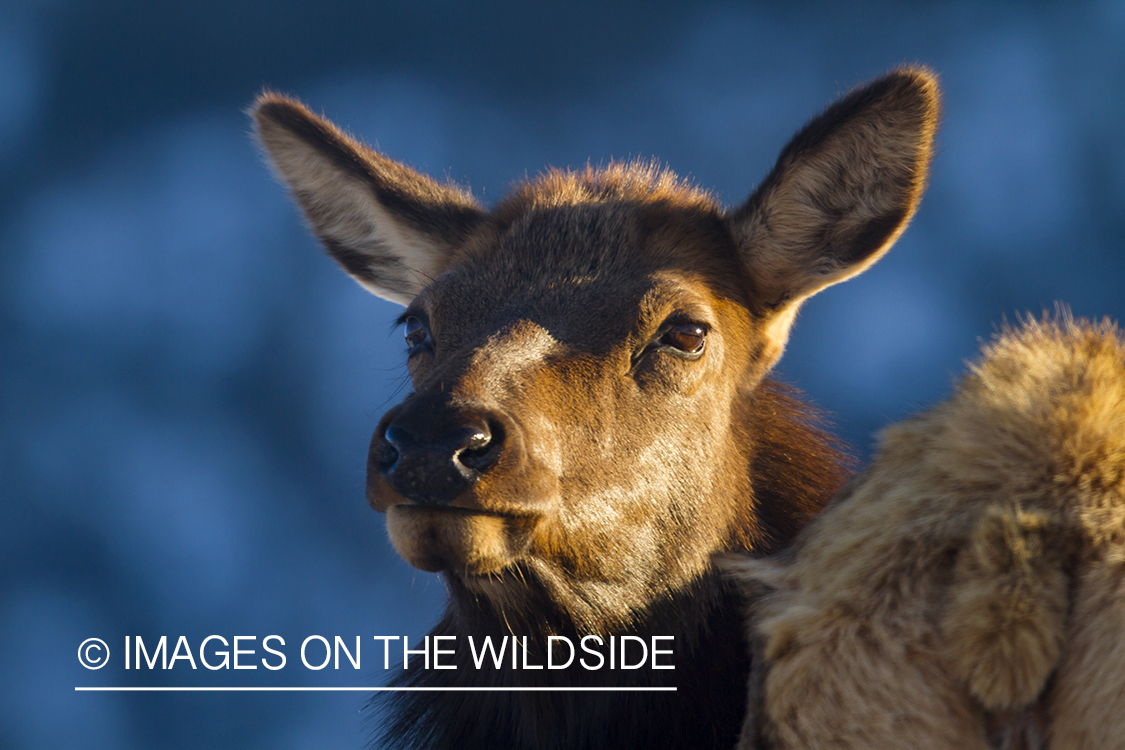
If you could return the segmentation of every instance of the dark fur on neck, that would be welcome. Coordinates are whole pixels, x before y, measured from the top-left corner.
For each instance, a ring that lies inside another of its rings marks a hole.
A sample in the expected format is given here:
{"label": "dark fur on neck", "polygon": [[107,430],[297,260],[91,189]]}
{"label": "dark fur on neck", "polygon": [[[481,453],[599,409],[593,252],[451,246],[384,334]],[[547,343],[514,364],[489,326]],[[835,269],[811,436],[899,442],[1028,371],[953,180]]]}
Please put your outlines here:
{"label": "dark fur on neck", "polygon": [[[383,706],[389,714],[374,746],[391,749],[422,748],[431,749],[524,748],[542,750],[657,748],[728,748],[734,746],[743,719],[750,662],[746,640],[743,596],[714,568],[675,593],[636,613],[631,627],[600,635],[674,636],[674,670],[587,670],[576,664],[565,670],[494,669],[492,663],[475,670],[466,638],[528,636],[531,664],[544,664],[547,635],[567,635],[576,644],[584,634],[543,594],[517,624],[498,615],[492,606],[464,589],[454,576],[448,577],[451,597],[447,613],[430,634],[457,636],[457,670],[426,670],[412,667],[395,679],[395,685],[422,687],[637,687],[676,686],[677,692],[487,692],[412,692],[391,694]],[[761,383],[748,400],[740,434],[755,449],[749,466],[754,490],[725,547],[714,552],[768,553],[788,543],[799,529],[816,514],[847,477],[847,461],[836,442],[817,426],[818,414],[798,400],[791,388],[768,380]],[[516,573],[530,589],[542,591],[529,570]]]}

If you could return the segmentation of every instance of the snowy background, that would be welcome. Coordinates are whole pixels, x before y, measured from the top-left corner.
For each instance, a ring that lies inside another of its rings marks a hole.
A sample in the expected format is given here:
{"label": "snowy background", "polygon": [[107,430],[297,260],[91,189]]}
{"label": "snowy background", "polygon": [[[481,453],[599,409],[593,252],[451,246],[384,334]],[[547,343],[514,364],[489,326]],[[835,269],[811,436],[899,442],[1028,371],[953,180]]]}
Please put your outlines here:
{"label": "snowy background", "polygon": [[[293,94],[396,159],[468,186],[488,204],[512,181],[543,168],[653,155],[735,204],[748,195],[794,130],[840,93],[905,61],[929,64],[941,75],[946,103],[931,187],[911,228],[888,257],[864,276],[813,299],[799,321],[780,372],[835,415],[839,431],[866,457],[878,428],[943,396],[978,345],[1004,317],[1068,302],[1077,315],[1125,317],[1125,2],[851,3],[578,2],[549,12],[515,0],[474,8],[447,0],[363,4],[206,0],[180,4],[69,0],[6,1],[0,9],[0,575],[0,748],[361,748],[374,720],[362,694],[75,694],[76,685],[373,685],[386,680],[381,669],[310,672],[292,664],[281,672],[125,672],[120,660],[124,636],[284,635],[290,656],[304,635],[422,635],[436,619],[444,596],[440,582],[398,560],[362,493],[370,432],[403,383],[402,334],[389,332],[396,308],[365,293],[323,255],[256,154],[243,110],[264,85]],[[75,661],[78,643],[95,635],[117,650],[109,668],[90,673]]]}

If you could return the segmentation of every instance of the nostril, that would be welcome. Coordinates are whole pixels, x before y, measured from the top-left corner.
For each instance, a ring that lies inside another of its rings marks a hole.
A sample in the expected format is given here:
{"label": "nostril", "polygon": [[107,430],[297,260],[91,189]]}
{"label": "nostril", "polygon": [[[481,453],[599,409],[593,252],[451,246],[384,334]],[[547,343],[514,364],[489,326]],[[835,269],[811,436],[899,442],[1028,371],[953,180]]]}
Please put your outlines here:
{"label": "nostril", "polygon": [[497,461],[503,436],[502,431],[491,429],[491,424],[482,430],[476,430],[466,438],[454,456],[454,461],[468,468],[482,473]]}
{"label": "nostril", "polygon": [[477,431],[470,436],[464,443],[460,452],[461,455],[468,454],[475,454],[487,450],[491,440],[491,436],[486,433],[481,431]]}
{"label": "nostril", "polygon": [[384,447],[379,462],[380,471],[387,472],[394,468],[398,461],[400,454],[397,448],[388,441]]}
{"label": "nostril", "polygon": [[487,437],[481,435],[482,440],[476,441],[457,452],[455,456],[455,460],[465,466],[480,471],[487,463],[486,459],[492,447]]}
{"label": "nostril", "polygon": [[401,453],[400,449],[409,438],[406,432],[397,426],[389,426],[384,433],[384,441],[383,450],[379,460],[380,469],[384,472],[388,472],[395,467],[400,457]]}

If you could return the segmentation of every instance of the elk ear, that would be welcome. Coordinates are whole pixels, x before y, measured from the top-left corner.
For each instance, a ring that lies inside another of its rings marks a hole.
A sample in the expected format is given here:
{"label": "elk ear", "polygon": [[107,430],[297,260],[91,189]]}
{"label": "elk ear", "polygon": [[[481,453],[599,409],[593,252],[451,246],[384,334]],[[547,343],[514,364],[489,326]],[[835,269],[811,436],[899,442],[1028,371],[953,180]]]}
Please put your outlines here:
{"label": "elk ear", "polygon": [[940,108],[936,77],[925,69],[905,67],[848,94],[806,125],[783,150],[774,169],[747,202],[729,215],[733,233],[767,318],[766,333],[772,345],[771,362],[781,355],[799,304],[816,292],[864,271],[888,250],[913,216],[924,187]]}
{"label": "elk ear", "polygon": [[450,257],[483,218],[482,211],[468,194],[450,185],[441,184],[362,145],[294,100],[267,93],[260,96],[252,109],[258,139],[328,252],[349,274],[372,293],[405,305],[448,265]]}

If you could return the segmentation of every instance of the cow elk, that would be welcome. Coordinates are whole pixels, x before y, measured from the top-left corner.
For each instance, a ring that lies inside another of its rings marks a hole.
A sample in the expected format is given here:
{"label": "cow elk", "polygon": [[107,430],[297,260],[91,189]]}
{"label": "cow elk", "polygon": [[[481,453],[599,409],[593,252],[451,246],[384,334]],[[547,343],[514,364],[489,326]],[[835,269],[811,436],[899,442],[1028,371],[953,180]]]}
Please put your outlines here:
{"label": "cow elk", "polygon": [[[294,100],[266,93],[252,110],[261,144],[330,255],[365,289],[407,307],[401,316],[413,392],[379,421],[368,454],[367,501],[384,515],[392,545],[412,566],[442,573],[449,588],[448,610],[432,634],[524,638],[531,662],[542,664],[548,636],[674,636],[674,669],[475,669],[462,654],[456,670],[407,669],[399,682],[414,687],[610,688],[601,692],[408,692],[394,700],[382,742],[394,748],[726,748],[735,745],[742,722],[749,668],[741,592],[712,563],[716,553],[766,554],[783,547],[841,485],[846,474],[835,444],[817,425],[815,414],[767,374],[782,353],[798,308],[808,297],[869,267],[894,243],[917,208],[927,172],[938,110],[936,81],[926,70],[900,69],[840,99],[796,134],[764,181],[744,204],[725,211],[712,196],[654,165],[635,163],[548,173],[519,185],[490,211],[454,185],[439,183],[362,145]],[[641,692],[651,687],[676,687],[676,692]]]}

